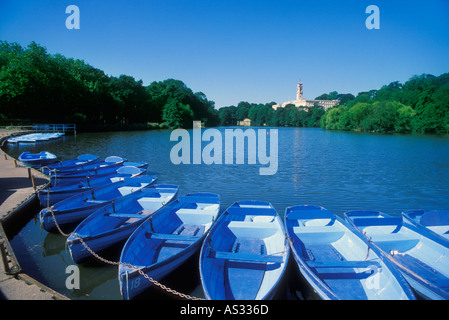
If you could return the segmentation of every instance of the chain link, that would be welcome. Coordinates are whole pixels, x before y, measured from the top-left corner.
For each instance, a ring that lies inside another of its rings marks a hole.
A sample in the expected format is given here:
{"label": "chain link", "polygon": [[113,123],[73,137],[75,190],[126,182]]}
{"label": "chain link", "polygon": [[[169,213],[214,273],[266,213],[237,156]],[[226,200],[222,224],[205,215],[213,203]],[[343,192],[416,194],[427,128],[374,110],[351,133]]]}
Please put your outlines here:
{"label": "chain link", "polygon": [[68,237],[71,235],[74,235],[91,255],[100,261],[106,264],[117,266],[122,265],[135,270],[142,276],[146,279],[151,283],[166,291],[167,292],[180,297],[184,299],[191,300],[206,300],[201,298],[200,298],[181,293],[164,285],[151,277],[147,274],[140,268],[129,263],[112,261],[104,258],[100,256],[91,249],[78,234],[74,233],[67,234],[63,232],[58,223],[55,216],[53,211],[53,207],[46,208],[49,210],[55,223],[55,225],[58,230],[63,236]]}

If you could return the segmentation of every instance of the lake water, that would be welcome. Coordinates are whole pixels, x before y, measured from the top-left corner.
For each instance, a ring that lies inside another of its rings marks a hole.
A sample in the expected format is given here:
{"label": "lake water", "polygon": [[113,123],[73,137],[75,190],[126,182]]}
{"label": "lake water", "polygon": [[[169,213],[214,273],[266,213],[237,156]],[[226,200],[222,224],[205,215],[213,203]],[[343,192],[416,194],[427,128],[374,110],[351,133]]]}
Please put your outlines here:
{"label": "lake water", "polygon": [[[84,153],[96,154],[102,158],[112,155],[122,156],[131,161],[144,161],[149,163],[149,173],[158,177],[158,183],[178,184],[180,195],[193,192],[212,192],[220,195],[222,212],[235,201],[248,199],[270,201],[282,216],[286,207],[305,204],[322,206],[340,215],[349,210],[366,209],[377,210],[397,216],[404,210],[417,209],[449,209],[449,137],[402,135],[380,135],[330,131],[305,128],[278,128],[278,170],[275,175],[259,176],[259,170],[263,165],[234,164],[230,165],[173,165],[170,159],[170,151],[177,142],[170,141],[170,131],[113,132],[109,133],[83,133],[60,140],[25,146],[8,146],[5,151],[16,158],[23,151],[38,152],[45,150],[56,154],[62,160],[73,158]],[[29,274],[45,284],[73,299],[121,299],[117,277],[117,267],[97,265],[80,266],[81,289],[77,290],[66,290],[65,281],[68,276],[65,272],[66,266],[74,264],[65,245],[65,238],[60,235],[48,233],[39,227],[39,221],[31,220],[11,242],[23,268]],[[197,268],[198,262],[194,259],[166,280],[167,284],[186,293],[202,296]],[[157,290],[153,290],[149,297],[162,298],[167,296]],[[218,128],[224,135],[224,128]],[[209,143],[203,141],[203,147]]]}

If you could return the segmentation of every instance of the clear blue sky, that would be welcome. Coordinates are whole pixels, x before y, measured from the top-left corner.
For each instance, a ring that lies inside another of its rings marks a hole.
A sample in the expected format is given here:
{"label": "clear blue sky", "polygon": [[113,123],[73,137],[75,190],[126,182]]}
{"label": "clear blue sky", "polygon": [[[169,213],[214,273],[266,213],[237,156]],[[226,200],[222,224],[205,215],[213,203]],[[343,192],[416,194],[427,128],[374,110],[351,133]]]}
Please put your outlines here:
{"label": "clear blue sky", "polygon": [[[202,91],[215,102],[217,108],[245,101],[260,103],[275,101],[279,103],[295,98],[296,82],[304,82],[304,96],[309,99],[334,90],[340,93],[354,93],[375,89],[396,80],[406,82],[412,75],[427,73],[438,75],[449,71],[449,0],[397,0],[347,0],[343,1],[327,0],[145,0],[0,0],[0,39],[25,45],[33,41],[47,48],[49,54],[60,53],[68,57],[79,58],[111,75],[128,74],[146,84],[171,78],[182,80],[194,91]],[[365,26],[366,6],[376,4],[380,10],[380,30],[368,30]],[[65,25],[67,5],[78,5],[80,12],[80,30],[68,30]]]}

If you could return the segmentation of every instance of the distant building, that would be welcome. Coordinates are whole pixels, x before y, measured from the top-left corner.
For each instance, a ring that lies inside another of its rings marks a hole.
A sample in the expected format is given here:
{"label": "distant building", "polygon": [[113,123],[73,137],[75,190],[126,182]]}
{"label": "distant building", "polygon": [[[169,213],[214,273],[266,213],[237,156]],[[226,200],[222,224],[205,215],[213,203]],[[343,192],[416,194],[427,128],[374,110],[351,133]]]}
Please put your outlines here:
{"label": "distant building", "polygon": [[237,121],[237,126],[247,126],[247,127],[251,126],[251,120],[248,118],[247,118],[242,121]]}
{"label": "distant building", "polygon": [[307,109],[316,105],[322,106],[322,107],[326,110],[338,104],[340,100],[307,100],[303,98],[303,85],[300,81],[297,86],[297,91],[296,100],[288,101],[281,104],[276,104],[272,106],[274,110],[276,110],[281,107],[282,108],[283,108],[289,104],[292,104],[298,107],[302,108]]}

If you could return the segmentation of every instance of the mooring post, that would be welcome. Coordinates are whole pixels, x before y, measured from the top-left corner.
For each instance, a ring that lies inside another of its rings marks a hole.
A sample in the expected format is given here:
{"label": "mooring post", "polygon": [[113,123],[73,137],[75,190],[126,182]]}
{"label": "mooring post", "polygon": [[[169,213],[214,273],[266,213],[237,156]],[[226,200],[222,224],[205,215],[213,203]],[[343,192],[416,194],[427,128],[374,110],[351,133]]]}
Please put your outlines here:
{"label": "mooring post", "polygon": [[36,185],[35,184],[34,177],[35,176],[31,175],[31,179],[32,185],[34,190],[36,191]]}

